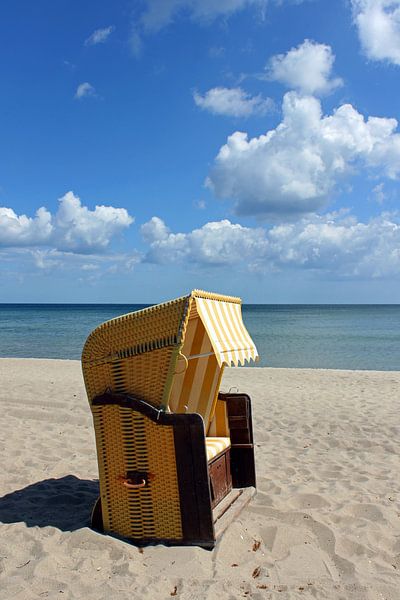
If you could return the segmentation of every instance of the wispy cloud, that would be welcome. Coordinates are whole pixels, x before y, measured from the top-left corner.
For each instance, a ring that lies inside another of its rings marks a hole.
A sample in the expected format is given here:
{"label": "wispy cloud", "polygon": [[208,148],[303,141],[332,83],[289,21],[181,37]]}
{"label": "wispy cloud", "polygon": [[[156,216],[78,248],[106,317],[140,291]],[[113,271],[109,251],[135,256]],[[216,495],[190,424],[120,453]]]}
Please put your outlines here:
{"label": "wispy cloud", "polygon": [[49,248],[21,248],[16,247],[0,249],[0,259],[4,267],[0,272],[0,277],[6,277],[22,283],[30,276],[53,277],[55,273],[57,278],[66,276],[72,277],[74,282],[82,282],[88,284],[104,283],[104,277],[112,277],[116,274],[125,274],[133,270],[136,265],[141,262],[143,258],[140,252],[135,251],[123,253],[99,253],[81,254]]}
{"label": "wispy cloud", "polygon": [[64,60],[63,62],[64,66],[73,71],[76,69],[76,65],[67,60]]}
{"label": "wispy cloud", "polygon": [[[137,57],[140,53],[142,46],[141,39],[143,35],[154,34],[181,18],[189,19],[193,22],[205,25],[212,23],[219,18],[226,19],[235,14],[246,9],[253,9],[258,16],[260,20],[264,20],[269,0],[151,0],[145,0],[139,3],[134,15],[135,29],[130,38],[132,53]],[[210,55],[215,57],[223,55],[224,50],[221,46],[210,50]],[[286,2],[293,2],[293,0],[272,0],[279,5]],[[294,0],[299,3],[306,0]]]}
{"label": "wispy cloud", "polygon": [[204,95],[194,92],[193,97],[197,106],[214,114],[235,117],[248,117],[254,115],[263,115],[273,110],[274,104],[273,100],[269,98],[264,98],[260,95],[252,96],[246,92],[241,88],[234,88],[216,87],[207,91]]}
{"label": "wispy cloud", "polygon": [[202,199],[197,199],[199,200],[194,201],[193,205],[196,209],[201,210],[205,210],[207,206],[206,201]]}
{"label": "wispy cloud", "polygon": [[94,87],[88,82],[84,82],[79,85],[78,85],[74,98],[79,100],[86,97],[95,97],[96,95],[96,91]]}
{"label": "wispy cloud", "polygon": [[225,47],[221,46],[211,46],[208,51],[208,55],[212,58],[221,58],[225,56],[226,52],[226,51]]}
{"label": "wispy cloud", "polygon": [[109,37],[115,29],[115,26],[112,25],[105,28],[97,29],[85,40],[84,45],[87,46],[98,45],[96,44],[105,43]]}
{"label": "wispy cloud", "polygon": [[224,16],[226,17],[247,7],[254,7],[258,9],[263,16],[267,5],[267,0],[225,0],[221,1],[209,0],[147,0],[146,4],[147,6],[141,17],[141,21],[145,30],[152,32],[156,32],[173,22],[179,15],[184,14],[189,15],[192,20],[203,22],[209,22],[219,17]]}
{"label": "wispy cloud", "polygon": [[384,189],[384,183],[380,182],[382,183],[377,184],[372,190],[373,195],[375,200],[378,204],[382,205],[387,198],[387,196]]}
{"label": "wispy cloud", "polygon": [[141,36],[137,28],[138,27],[132,27],[131,32],[129,39],[129,46],[132,54],[135,58],[139,58],[142,52],[143,46],[143,44]]}

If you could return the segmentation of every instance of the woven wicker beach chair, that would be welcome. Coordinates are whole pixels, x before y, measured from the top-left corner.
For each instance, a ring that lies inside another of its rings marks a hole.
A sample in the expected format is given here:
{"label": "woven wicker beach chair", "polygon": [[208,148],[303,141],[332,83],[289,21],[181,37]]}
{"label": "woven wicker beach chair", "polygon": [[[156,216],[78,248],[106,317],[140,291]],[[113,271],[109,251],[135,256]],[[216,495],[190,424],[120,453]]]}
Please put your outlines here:
{"label": "woven wicker beach chair", "polygon": [[249,500],[255,491],[254,454],[250,398],[247,394],[235,393],[222,394],[219,390],[224,367],[258,359],[257,351],[242,321],[240,299],[196,290],[187,296],[113,319],[97,327],[87,339],[82,356],[83,375],[94,421],[99,471],[100,496],[93,510],[92,527],[125,538],[139,545],[154,543],[198,545],[211,548],[221,533]]}

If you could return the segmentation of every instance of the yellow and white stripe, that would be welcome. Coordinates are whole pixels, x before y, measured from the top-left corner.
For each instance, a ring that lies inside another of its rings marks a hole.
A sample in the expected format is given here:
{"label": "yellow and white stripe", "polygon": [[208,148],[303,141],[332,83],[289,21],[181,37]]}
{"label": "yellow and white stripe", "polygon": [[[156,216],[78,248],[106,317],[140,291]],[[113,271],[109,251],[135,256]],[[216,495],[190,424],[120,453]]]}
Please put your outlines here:
{"label": "yellow and white stripe", "polygon": [[207,430],[218,392],[220,379],[222,372],[215,355],[209,338],[201,319],[199,317],[189,319],[186,331],[185,340],[182,353],[188,360],[186,371],[180,372],[181,366],[178,360],[178,372],[174,375],[169,402],[169,407],[172,412],[192,412],[200,414],[203,418],[205,423],[205,430]]}
{"label": "yellow and white stripe", "polygon": [[217,456],[226,449],[231,446],[230,439],[229,437],[206,437],[206,446],[207,460],[209,461]]}
{"label": "yellow and white stripe", "polygon": [[233,364],[238,365],[258,358],[257,350],[248,333],[242,321],[240,300],[232,299],[226,300],[200,297],[194,292],[182,350],[181,354],[186,358],[178,362],[172,384],[169,401],[169,407],[172,412],[192,412],[200,414],[204,418],[205,431],[208,431],[214,415],[218,392],[224,366]]}
{"label": "yellow and white stripe", "polygon": [[242,318],[240,302],[228,302],[196,297],[195,300],[198,314],[206,330],[217,360],[219,365],[225,364],[238,366],[238,364],[245,364],[245,361],[258,360],[258,352],[245,327]]}

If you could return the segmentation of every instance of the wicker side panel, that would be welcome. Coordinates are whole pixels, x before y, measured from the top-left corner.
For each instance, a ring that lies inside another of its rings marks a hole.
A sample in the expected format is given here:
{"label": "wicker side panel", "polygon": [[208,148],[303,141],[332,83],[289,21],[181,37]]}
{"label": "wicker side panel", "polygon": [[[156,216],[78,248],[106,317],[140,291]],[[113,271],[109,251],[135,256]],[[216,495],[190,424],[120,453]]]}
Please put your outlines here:
{"label": "wicker side panel", "polygon": [[[176,469],[173,427],[158,425],[138,412],[118,406],[92,406],[96,435],[103,517],[105,530],[138,541],[142,539],[182,539],[182,531],[178,481]],[[127,471],[145,471],[153,476],[146,487],[139,489],[127,489],[118,479],[126,475]]]}
{"label": "wicker side panel", "polygon": [[169,374],[174,347],[169,346],[150,352],[120,359],[115,359],[107,363],[86,365],[84,369],[84,377],[89,400],[109,390],[118,393],[129,394],[142,399],[157,407],[161,405],[165,391],[165,387]]}
{"label": "wicker side panel", "polygon": [[107,362],[116,358],[126,358],[138,354],[142,354],[160,348],[180,343],[182,331],[182,322],[188,309],[189,297],[184,297],[173,301],[139,311],[129,313],[108,321],[97,327],[87,338],[82,355],[82,361],[84,365],[96,363],[100,361]]}

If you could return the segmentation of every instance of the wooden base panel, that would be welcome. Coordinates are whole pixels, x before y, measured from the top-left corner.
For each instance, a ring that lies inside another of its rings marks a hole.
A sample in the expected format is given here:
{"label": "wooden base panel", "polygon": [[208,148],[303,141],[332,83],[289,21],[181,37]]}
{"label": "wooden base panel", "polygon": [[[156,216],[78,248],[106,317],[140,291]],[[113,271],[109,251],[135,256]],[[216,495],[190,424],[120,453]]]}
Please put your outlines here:
{"label": "wooden base panel", "polygon": [[[213,521],[215,533],[215,542],[200,540],[192,540],[188,541],[184,540],[150,539],[132,540],[113,534],[109,534],[116,538],[121,539],[139,547],[150,545],[164,544],[168,546],[180,546],[191,545],[200,546],[206,549],[212,550],[215,544],[229,526],[238,516],[256,494],[256,489],[252,487],[250,488],[234,489],[217,505],[213,511]],[[91,524],[92,528],[99,532],[104,533],[101,510],[101,500],[99,497],[94,506],[92,513],[92,520]]]}
{"label": "wooden base panel", "polygon": [[224,532],[229,526],[238,516],[256,494],[256,488],[252,487],[246,488],[234,488],[216,507],[213,512],[214,527],[216,542],[221,537]]}

